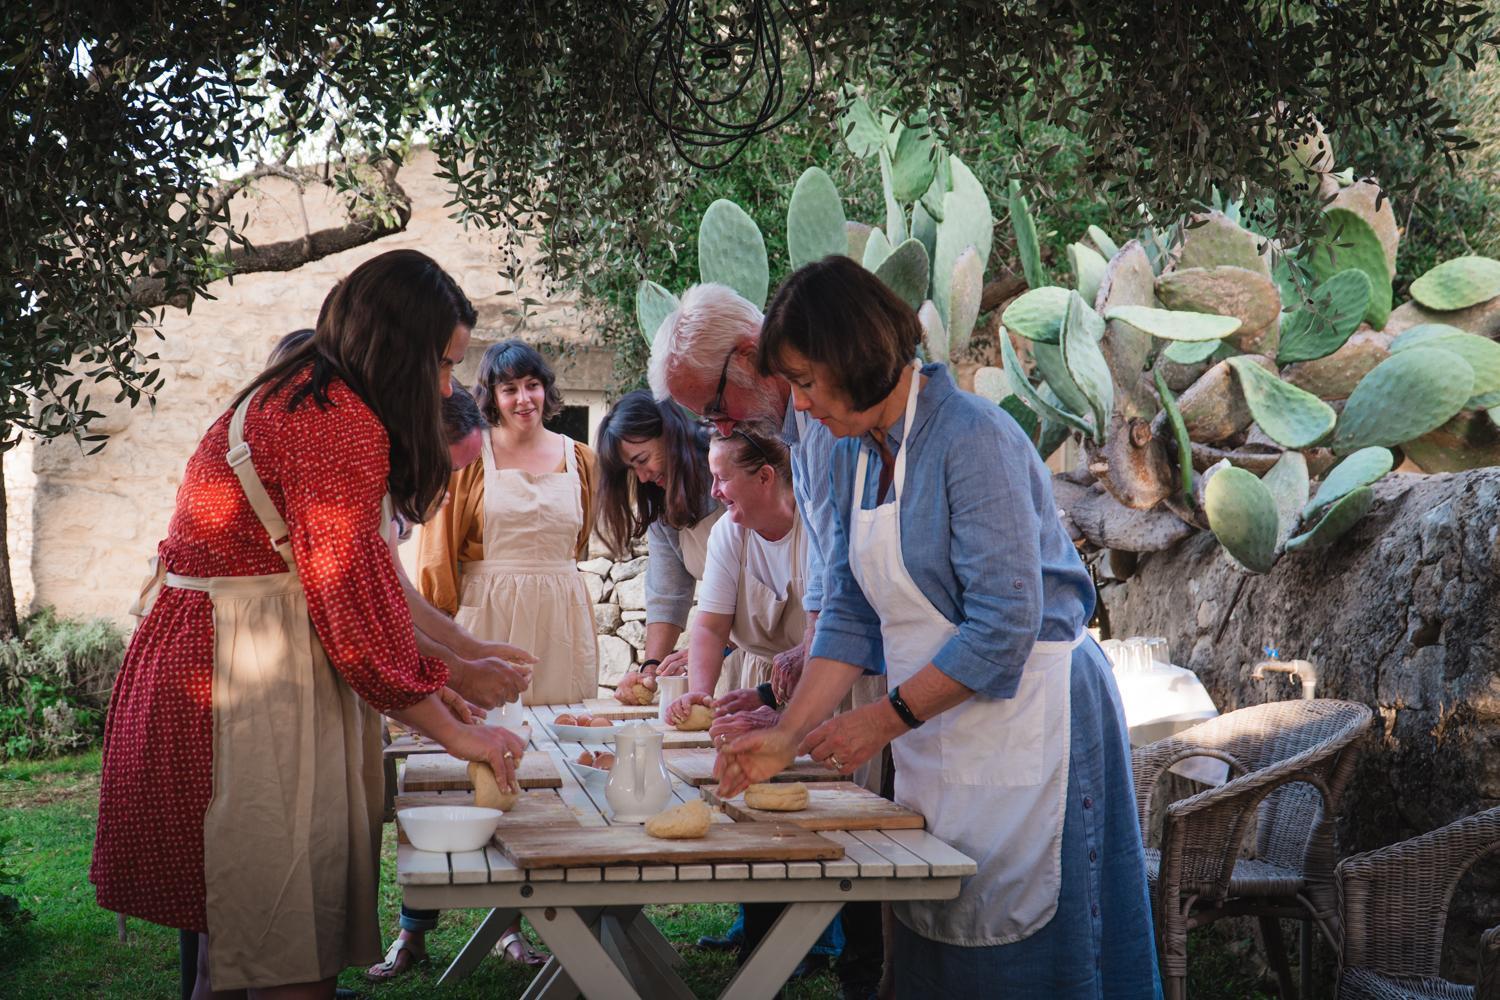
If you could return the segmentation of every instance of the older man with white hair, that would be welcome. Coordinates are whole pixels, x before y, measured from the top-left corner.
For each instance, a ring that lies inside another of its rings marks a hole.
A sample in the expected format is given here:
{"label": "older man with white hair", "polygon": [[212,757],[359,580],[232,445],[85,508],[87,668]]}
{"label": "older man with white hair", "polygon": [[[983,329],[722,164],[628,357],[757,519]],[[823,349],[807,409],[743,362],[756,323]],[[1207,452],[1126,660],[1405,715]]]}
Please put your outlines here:
{"label": "older man with white hair", "polygon": [[[790,386],[782,376],[760,374],[757,357],[763,316],[758,308],[725,285],[709,283],[690,287],[655,336],[647,376],[658,399],[670,398],[713,423],[722,435],[729,436],[740,423],[780,425],[780,436],[790,449],[794,495],[807,536],[806,590],[801,602],[807,617],[803,644],[776,657],[771,685],[775,701],[785,704],[800,677],[822,603],[825,540],[830,538],[835,507],[831,495],[830,461],[835,438],[826,427],[793,408]],[[838,971],[846,996],[871,996],[882,965],[883,949],[879,905],[871,903],[847,905],[842,916],[846,943]],[[751,907],[747,909],[747,942],[753,946],[780,908]],[[883,675],[870,675],[854,687],[854,707],[885,697]],[[879,792],[889,772],[878,757],[854,775],[857,781]]]}

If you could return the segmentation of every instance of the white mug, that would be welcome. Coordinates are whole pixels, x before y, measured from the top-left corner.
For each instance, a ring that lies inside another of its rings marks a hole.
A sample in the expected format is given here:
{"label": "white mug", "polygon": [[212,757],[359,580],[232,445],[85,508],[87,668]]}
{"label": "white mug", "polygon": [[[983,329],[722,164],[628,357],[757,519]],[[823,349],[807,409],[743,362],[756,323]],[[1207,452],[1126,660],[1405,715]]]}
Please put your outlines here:
{"label": "white mug", "polygon": [[659,694],[658,700],[659,708],[659,717],[661,721],[667,722],[667,714],[669,706],[688,691],[688,676],[683,675],[661,676],[656,677]]}
{"label": "white mug", "polygon": [[523,728],[525,724],[523,702],[519,697],[515,702],[503,703],[488,711],[484,723],[489,726],[504,728],[522,737],[529,735]]}

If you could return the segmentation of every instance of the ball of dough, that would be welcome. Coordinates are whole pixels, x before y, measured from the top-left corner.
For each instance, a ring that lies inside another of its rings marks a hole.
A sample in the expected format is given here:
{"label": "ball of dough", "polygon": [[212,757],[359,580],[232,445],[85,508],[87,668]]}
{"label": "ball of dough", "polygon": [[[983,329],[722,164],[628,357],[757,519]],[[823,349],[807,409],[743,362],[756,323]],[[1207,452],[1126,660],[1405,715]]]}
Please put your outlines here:
{"label": "ball of dough", "polygon": [[809,802],[809,793],[803,782],[793,783],[765,783],[753,784],[744,792],[744,800],[747,807],[762,810],[788,812],[806,809]]}
{"label": "ball of dough", "polygon": [[498,809],[505,812],[513,808],[519,797],[519,793],[500,789],[495,775],[489,764],[484,762],[470,762],[468,766],[468,777],[475,790],[475,804],[480,807]]}
{"label": "ball of dough", "polygon": [[608,751],[601,751],[595,755],[593,766],[601,770],[611,770],[616,760],[616,755]]}
{"label": "ball of dough", "polygon": [[660,839],[695,839],[704,837],[712,824],[712,812],[708,804],[699,798],[666,810],[649,819],[645,825],[645,831],[649,836]]}
{"label": "ball of dough", "polygon": [[581,752],[576,761],[579,764],[585,766],[595,766],[595,757],[593,753],[587,749]]}
{"label": "ball of dough", "polygon": [[561,713],[556,716],[554,721],[556,725],[578,725],[577,718],[573,713]]}
{"label": "ball of dough", "polygon": [[591,719],[588,725],[592,728],[610,728],[613,724],[609,719],[601,717],[596,717]]}
{"label": "ball of dough", "polygon": [[655,687],[638,671],[631,671],[626,673],[616,688],[615,695],[616,700],[623,704],[641,706],[653,704],[658,693]]}
{"label": "ball of dough", "polygon": [[711,726],[714,718],[712,710],[708,706],[701,704],[694,704],[686,718],[676,724],[675,728],[680,731],[690,732],[707,731]]}

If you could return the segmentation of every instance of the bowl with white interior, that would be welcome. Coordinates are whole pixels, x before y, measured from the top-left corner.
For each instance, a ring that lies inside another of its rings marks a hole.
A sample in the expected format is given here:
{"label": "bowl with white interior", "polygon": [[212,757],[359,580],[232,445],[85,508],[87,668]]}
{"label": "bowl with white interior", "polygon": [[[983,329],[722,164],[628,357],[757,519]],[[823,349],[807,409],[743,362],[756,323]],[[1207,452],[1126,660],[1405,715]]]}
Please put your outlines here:
{"label": "bowl with white interior", "polygon": [[612,722],[609,726],[582,726],[551,723],[549,727],[557,739],[564,742],[601,743],[607,744],[615,742],[615,735],[618,727]]}
{"label": "bowl with white interior", "polygon": [[408,839],[414,847],[420,850],[445,853],[478,850],[488,844],[502,815],[500,810],[470,806],[422,806],[399,810],[397,816]]}

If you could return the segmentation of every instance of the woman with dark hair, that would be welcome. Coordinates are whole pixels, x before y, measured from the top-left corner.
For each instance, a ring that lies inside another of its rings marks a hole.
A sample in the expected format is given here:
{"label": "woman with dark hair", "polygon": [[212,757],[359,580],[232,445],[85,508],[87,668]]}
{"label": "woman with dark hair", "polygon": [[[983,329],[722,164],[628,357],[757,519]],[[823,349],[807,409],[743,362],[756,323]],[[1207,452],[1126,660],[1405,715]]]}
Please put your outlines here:
{"label": "woman with dark hair", "polygon": [[[730,796],[782,769],[799,750],[847,773],[892,744],[896,801],[925,815],[929,830],[976,860],[978,868],[954,900],[897,902],[894,959],[896,994],[907,998],[982,995],[1058,998],[1159,997],[1143,851],[1136,815],[1126,727],[1108,660],[1085,630],[1095,599],[1092,583],[1057,515],[1048,474],[1027,436],[1001,408],[957,389],[944,364],[914,364],[922,327],[913,311],[869,272],[845,257],[830,257],[799,269],[784,283],[767,311],[759,365],[790,380],[795,404],[839,436],[831,467],[836,508],[823,607],[803,678],[776,727],[746,734],[721,749],[719,795]],[[885,671],[888,698],[829,718],[858,677]]]}
{"label": "woman with dark hair", "polygon": [[357,268],[327,295],[313,337],[292,347],[247,386],[207,433],[187,466],[155,577],[114,689],[107,719],[97,833],[91,875],[101,907],[203,935],[196,996],[241,989],[262,997],[332,997],[338,970],[380,957],[376,899],[383,790],[379,710],[396,717],[464,759],[487,762],[508,787],[525,743],[503,730],[460,723],[438,697],[449,673],[440,661],[419,655],[385,537],[391,508],[420,521],[441,497],[449,463],[438,407],[468,341],[475,313],[453,280],[427,256],[406,249],[379,255]]}
{"label": "woman with dark hair", "polygon": [[604,538],[616,560],[628,557],[632,543],[646,537],[648,556],[645,583],[646,636],[642,672],[646,677],[685,671],[687,650],[674,651],[693,604],[696,583],[703,578],[709,533],[723,511],[711,494],[712,478],[708,466],[708,428],[695,422],[671,400],[655,400],[648,391],[638,390],[624,395],[602,419],[595,437],[600,470],[600,513]]}
{"label": "woman with dark hair", "polygon": [[479,462],[453,473],[447,505],[423,527],[418,549],[419,589],[428,600],[482,640],[505,642],[526,649],[537,658],[523,702],[536,705],[576,702],[597,692],[597,648],[592,606],[576,561],[586,557],[593,521],[595,467],[591,448],[545,428],[544,421],[562,411],[562,400],[552,369],[537,351],[517,339],[490,345],[481,362],[474,396],[489,426]]}

